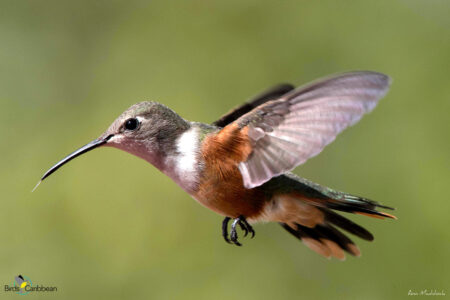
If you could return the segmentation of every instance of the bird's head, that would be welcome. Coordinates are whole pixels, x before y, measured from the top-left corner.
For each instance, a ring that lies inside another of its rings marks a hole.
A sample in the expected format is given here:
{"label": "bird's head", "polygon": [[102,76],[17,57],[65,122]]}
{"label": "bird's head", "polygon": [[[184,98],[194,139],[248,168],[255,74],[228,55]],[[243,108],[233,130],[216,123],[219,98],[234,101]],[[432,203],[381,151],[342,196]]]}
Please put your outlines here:
{"label": "bird's head", "polygon": [[93,149],[105,146],[114,147],[123,150],[146,160],[158,167],[162,160],[168,153],[174,149],[174,142],[178,136],[190,127],[190,124],[169,108],[157,102],[142,102],[134,105],[129,108],[120,115],[100,137],[85,145],[67,156],[57,163],[44,174],[40,182],[46,178],[62,166],[71,160]]}

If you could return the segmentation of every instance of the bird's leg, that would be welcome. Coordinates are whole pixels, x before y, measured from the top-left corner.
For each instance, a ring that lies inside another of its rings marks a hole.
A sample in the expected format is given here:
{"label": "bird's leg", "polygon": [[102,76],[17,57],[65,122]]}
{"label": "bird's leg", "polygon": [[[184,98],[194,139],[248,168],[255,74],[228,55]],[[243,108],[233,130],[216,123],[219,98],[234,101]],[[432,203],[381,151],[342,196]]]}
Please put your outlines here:
{"label": "bird's leg", "polygon": [[227,243],[232,243],[238,246],[242,246],[241,245],[238,241],[238,237],[236,229],[237,225],[239,225],[241,229],[242,229],[244,233],[244,238],[248,233],[252,233],[251,234],[252,239],[255,235],[255,232],[250,224],[246,221],[245,217],[241,215],[237,218],[233,219],[233,221],[231,227],[231,233],[229,239],[228,236],[228,224],[231,218],[230,217],[226,217],[223,221],[222,226],[222,234],[224,238]]}
{"label": "bird's leg", "polygon": [[225,218],[222,223],[222,234],[224,239],[227,243],[231,243],[228,237],[228,224],[230,220],[230,217],[225,217]]}
{"label": "bird's leg", "polygon": [[231,227],[231,231],[230,238],[231,242],[238,246],[242,246],[241,245],[238,241],[238,237],[236,229],[236,225],[239,223],[240,219],[239,218],[235,218],[237,219],[234,219],[232,224]]}

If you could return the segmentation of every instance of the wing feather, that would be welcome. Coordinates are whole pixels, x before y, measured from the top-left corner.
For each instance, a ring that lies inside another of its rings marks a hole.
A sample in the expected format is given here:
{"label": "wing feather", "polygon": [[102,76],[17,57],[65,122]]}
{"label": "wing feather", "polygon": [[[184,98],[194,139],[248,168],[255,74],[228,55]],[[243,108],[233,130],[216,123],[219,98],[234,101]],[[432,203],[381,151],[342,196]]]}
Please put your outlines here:
{"label": "wing feather", "polygon": [[258,106],[263,104],[271,100],[277,99],[279,98],[288,92],[295,88],[290,84],[279,84],[274,86],[258,95],[253,98],[247,102],[233,109],[218,120],[217,120],[211,124],[220,127],[224,127],[229,124]]}
{"label": "wing feather", "polygon": [[373,110],[377,103],[386,93],[390,84],[389,76],[379,73],[366,71],[346,73],[318,81],[309,85],[290,91],[277,100],[266,102],[242,116],[234,122],[242,129],[247,128],[247,134],[252,146],[252,151],[245,161],[239,162],[239,168],[243,176],[244,184],[249,189],[260,185],[274,177],[291,170],[321,152],[325,146],[332,142],[341,131],[359,121],[364,114]]}

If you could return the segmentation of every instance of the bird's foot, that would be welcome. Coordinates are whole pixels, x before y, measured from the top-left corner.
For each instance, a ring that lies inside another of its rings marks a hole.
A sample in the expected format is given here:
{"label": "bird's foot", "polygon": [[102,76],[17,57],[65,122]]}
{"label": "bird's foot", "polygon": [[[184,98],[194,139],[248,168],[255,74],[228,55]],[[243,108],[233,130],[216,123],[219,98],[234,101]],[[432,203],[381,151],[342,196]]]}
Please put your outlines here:
{"label": "bird's foot", "polygon": [[239,225],[243,231],[244,233],[244,237],[248,235],[248,233],[250,233],[252,238],[255,236],[255,232],[252,227],[246,220],[244,216],[238,216],[240,217],[234,219],[231,226],[231,233],[229,237],[228,236],[228,224],[231,219],[230,217],[225,217],[222,224],[222,234],[224,238],[227,243],[232,243],[238,246],[242,246],[242,244],[238,242],[238,237],[236,229],[236,226]]}

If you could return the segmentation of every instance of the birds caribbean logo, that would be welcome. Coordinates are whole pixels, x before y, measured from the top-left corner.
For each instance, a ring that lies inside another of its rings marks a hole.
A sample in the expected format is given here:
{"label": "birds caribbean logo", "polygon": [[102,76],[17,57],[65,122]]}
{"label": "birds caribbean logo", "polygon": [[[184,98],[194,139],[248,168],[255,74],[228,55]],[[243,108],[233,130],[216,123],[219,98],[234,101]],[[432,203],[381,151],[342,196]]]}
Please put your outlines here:
{"label": "birds caribbean logo", "polygon": [[[356,244],[341,231],[345,231],[365,240],[373,241],[373,234],[337,212],[353,213],[381,219],[395,217],[376,208],[393,209],[372,200],[328,188],[295,175],[290,171],[318,154],[346,128],[358,122],[364,114],[371,112],[388,91],[391,80],[384,74],[368,71],[357,71],[327,77],[298,88],[288,84],[277,85],[231,111],[212,124],[187,121],[166,106],[156,102],[142,102],[132,106],[120,115],[102,135],[64,158],[47,171],[36,186],[59,168],[77,156],[99,147],[114,147],[128,152],[145,160],[166,174],[199,203],[223,216],[222,235],[226,242],[239,246],[237,227],[242,228],[245,237],[249,232],[253,238],[256,233],[251,225],[257,222],[277,222],[287,231],[317,253],[329,258],[345,259],[344,251],[355,256],[360,256],[360,251]],[[228,225],[232,218],[230,235]]]}

